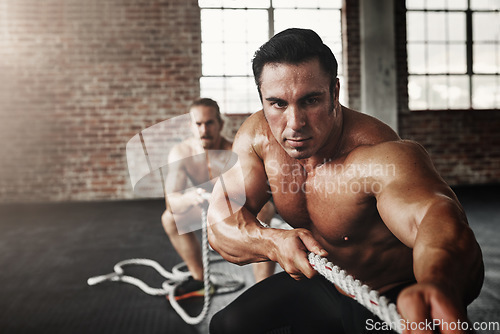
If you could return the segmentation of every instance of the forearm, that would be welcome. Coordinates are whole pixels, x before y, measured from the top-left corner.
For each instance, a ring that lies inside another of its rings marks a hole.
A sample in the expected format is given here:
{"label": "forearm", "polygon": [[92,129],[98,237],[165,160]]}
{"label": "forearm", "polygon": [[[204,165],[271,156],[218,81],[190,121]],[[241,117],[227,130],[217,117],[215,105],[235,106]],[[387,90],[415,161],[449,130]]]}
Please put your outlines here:
{"label": "forearm", "polygon": [[454,200],[450,199],[436,202],[430,206],[419,224],[413,252],[415,277],[418,283],[430,282],[444,285],[466,305],[476,298],[481,288],[484,275],[484,270],[481,251],[472,231],[469,227],[461,207]]}
{"label": "forearm", "polygon": [[228,261],[234,263],[241,265],[269,260],[275,261],[273,254],[275,247],[274,240],[277,240],[277,234],[281,231],[263,227],[252,213],[243,206],[237,212],[224,219],[220,219],[213,208],[209,209],[208,222],[208,236],[211,246]]}
{"label": "forearm", "polygon": [[184,213],[192,207],[203,203],[203,199],[201,195],[196,191],[192,190],[184,193],[180,192],[168,194],[167,199],[170,209],[174,212],[178,214]]}

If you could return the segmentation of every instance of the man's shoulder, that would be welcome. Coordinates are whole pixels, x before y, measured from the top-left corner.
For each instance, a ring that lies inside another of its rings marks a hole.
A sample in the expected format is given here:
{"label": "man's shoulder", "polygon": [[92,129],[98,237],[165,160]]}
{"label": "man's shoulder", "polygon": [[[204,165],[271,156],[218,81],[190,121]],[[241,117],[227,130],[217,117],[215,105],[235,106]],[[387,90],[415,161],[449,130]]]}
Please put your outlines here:
{"label": "man's shoulder", "polygon": [[267,133],[266,128],[268,128],[267,122],[265,118],[262,110],[249,116],[243,123],[236,134],[235,141],[248,140],[257,136],[264,133]]}
{"label": "man's shoulder", "polygon": [[373,145],[389,141],[396,141],[401,139],[396,132],[388,125],[376,118],[360,112],[345,108],[344,114],[347,116],[346,119],[347,124],[348,136],[351,140],[350,141],[354,147],[366,145]]}
{"label": "man's shoulder", "polygon": [[246,134],[247,133],[254,134],[262,130],[264,126],[268,126],[266,120],[264,116],[263,110],[258,111],[252,114],[244,121],[239,130],[238,133],[242,133]]}
{"label": "man's shoulder", "polygon": [[372,145],[366,145],[360,146],[351,152],[346,160],[348,163],[355,164],[361,164],[369,166],[379,166],[396,168],[412,169],[415,167],[425,165],[429,168],[432,164],[426,150],[418,143],[414,141],[398,139],[398,140],[383,141]]}
{"label": "man's shoulder", "polygon": [[169,153],[169,159],[171,160],[173,159],[178,160],[189,157],[193,155],[194,147],[195,144],[193,139],[191,137],[180,142],[173,146]]}
{"label": "man's shoulder", "polygon": [[240,152],[253,152],[259,156],[262,159],[269,146],[272,135],[262,110],[249,116],[240,127],[235,137],[233,148],[233,151]]}

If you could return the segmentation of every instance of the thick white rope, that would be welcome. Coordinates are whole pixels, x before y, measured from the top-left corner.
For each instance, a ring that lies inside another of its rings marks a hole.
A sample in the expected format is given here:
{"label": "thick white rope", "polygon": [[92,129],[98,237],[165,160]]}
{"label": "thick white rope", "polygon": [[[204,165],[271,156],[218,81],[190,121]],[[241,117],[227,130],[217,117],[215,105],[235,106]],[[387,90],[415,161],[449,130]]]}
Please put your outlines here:
{"label": "thick white rope", "polygon": [[[209,249],[207,233],[207,212],[205,207],[202,211],[202,258],[204,270],[204,305],[202,310],[198,316],[194,317],[188,315],[185,311],[178,303],[174,296],[176,288],[191,275],[189,272],[179,269],[186,264],[181,263],[173,267],[172,272],[165,270],[160,264],[153,260],[136,258],[122,261],[118,263],[114,266],[114,272],[104,275],[89,278],[86,282],[90,285],[95,285],[105,281],[116,281],[128,283],[136,286],[149,295],[157,295],[155,296],[169,295],[169,300],[172,306],[185,322],[189,324],[194,325],[201,323],[207,315],[210,305],[210,293],[212,281],[216,284],[218,293],[225,293],[235,291],[241,288],[244,284],[244,278],[217,272],[211,273],[209,268],[210,264]],[[162,285],[162,288],[152,288],[142,281],[132,276],[125,275],[122,267],[128,265],[142,265],[149,266],[157,270],[160,275],[167,279]]]}
{"label": "thick white rope", "polygon": [[336,285],[345,292],[350,295],[359,303],[365,307],[389,325],[391,329],[402,334],[401,321],[401,317],[397,310],[396,305],[388,301],[388,299],[378,293],[378,291],[372,289],[358,280],[349,275],[342,269],[334,265],[326,259],[313,253],[309,253],[308,257],[309,261],[313,267],[317,271],[328,280]]}
{"label": "thick white rope", "polygon": [[[125,282],[136,286],[149,295],[158,295],[156,296],[166,295],[180,283],[189,277],[189,273],[180,271],[175,266],[171,272],[169,272],[162,267],[158,262],[149,259],[135,258],[118,262],[114,267],[114,272],[109,274],[90,278],[86,281],[90,285],[95,285],[105,281],[116,281]],[[123,267],[127,265],[140,265],[149,266],[157,270],[160,275],[167,279],[167,284],[163,284],[162,288],[152,288],[142,281],[134,277],[125,275]]]}
{"label": "thick white rope", "polygon": [[169,300],[172,306],[186,323],[193,325],[199,324],[203,321],[207,314],[210,306],[210,291],[212,285],[210,281],[209,254],[208,240],[207,233],[207,211],[205,207],[202,210],[202,259],[204,271],[204,303],[203,308],[199,315],[195,317],[189,316],[182,308],[175,299],[175,289],[170,290],[169,295]]}

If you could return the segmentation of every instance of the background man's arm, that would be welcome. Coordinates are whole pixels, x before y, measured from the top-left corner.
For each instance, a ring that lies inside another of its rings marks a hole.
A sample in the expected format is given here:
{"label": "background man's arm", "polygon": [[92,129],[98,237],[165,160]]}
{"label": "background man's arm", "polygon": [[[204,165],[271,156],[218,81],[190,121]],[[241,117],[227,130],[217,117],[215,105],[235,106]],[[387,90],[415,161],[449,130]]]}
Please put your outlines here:
{"label": "background man's arm", "polygon": [[184,164],[186,160],[185,153],[181,152],[182,150],[178,145],[171,150],[168,158],[169,164],[169,169],[166,178],[165,187],[167,195],[165,198],[168,209],[175,208],[176,213],[182,213],[194,206],[200,205],[205,201],[199,192],[205,192],[201,188],[198,192],[196,188],[185,192],[186,186],[188,182],[188,176]]}
{"label": "background man's arm", "polygon": [[385,175],[382,180],[382,191],[376,195],[378,209],[381,217],[391,231],[404,243],[413,249],[414,273],[418,284],[404,290],[398,300],[398,306],[405,320],[417,322],[432,318],[451,322],[466,318],[465,307],[478,295],[482,285],[484,273],[481,251],[472,231],[469,227],[465,213],[454,193],[436,172],[426,152],[420,145],[409,142],[392,142],[379,145],[377,156],[381,157],[378,163],[395,165],[394,175]]}
{"label": "background man's arm", "polygon": [[[256,136],[249,133],[256,125],[255,118],[251,118],[242,127],[236,137],[233,146],[233,150],[238,156],[238,164],[220,177],[214,189],[211,200],[208,215],[209,226],[208,233],[210,244],[217,251],[228,261],[242,265],[249,263],[269,260],[277,262],[294,278],[312,277],[316,273],[309,264],[306,255],[307,250],[326,256],[326,251],[322,250],[318,242],[313,239],[309,231],[302,229],[297,229],[288,231],[262,227],[256,218],[259,211],[269,199],[271,195],[263,162],[253,148]],[[228,206],[236,210],[229,212]]]}

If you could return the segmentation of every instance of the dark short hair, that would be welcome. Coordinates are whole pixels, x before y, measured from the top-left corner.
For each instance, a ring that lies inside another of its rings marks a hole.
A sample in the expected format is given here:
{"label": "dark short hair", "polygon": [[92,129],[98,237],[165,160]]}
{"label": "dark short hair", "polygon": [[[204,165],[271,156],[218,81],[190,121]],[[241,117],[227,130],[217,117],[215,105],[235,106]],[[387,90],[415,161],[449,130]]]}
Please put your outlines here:
{"label": "dark short hair", "polygon": [[195,100],[194,100],[189,107],[189,111],[192,107],[200,106],[213,107],[216,112],[216,117],[221,124],[223,123],[222,117],[221,116],[220,109],[218,104],[215,100],[208,98],[200,98]]}
{"label": "dark short hair", "polygon": [[257,50],[252,61],[252,67],[256,84],[260,95],[261,79],[262,72],[265,65],[271,63],[278,63],[299,64],[315,58],[319,58],[318,59],[322,68],[331,78],[331,84],[330,91],[333,93],[337,75],[338,64],[330,48],[324,44],[322,40],[317,33],[309,29],[290,28],[279,33],[274,36]]}

